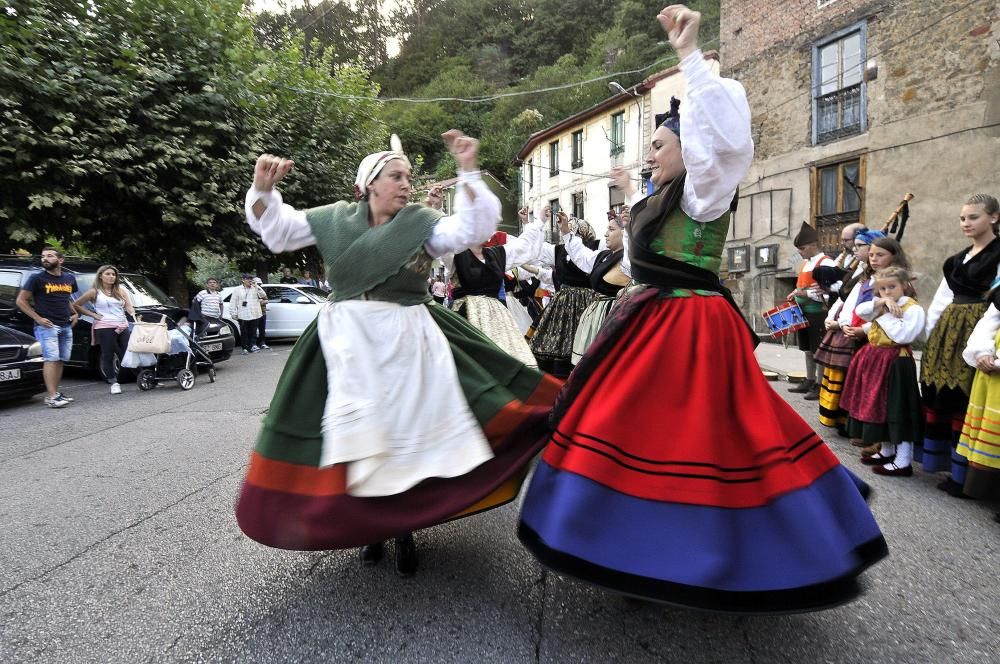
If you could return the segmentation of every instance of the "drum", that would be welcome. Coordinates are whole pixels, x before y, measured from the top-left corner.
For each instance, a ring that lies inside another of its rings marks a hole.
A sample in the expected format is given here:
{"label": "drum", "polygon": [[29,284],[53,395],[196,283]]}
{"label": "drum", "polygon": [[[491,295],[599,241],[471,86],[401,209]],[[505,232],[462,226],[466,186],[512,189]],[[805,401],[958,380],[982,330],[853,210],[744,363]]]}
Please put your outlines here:
{"label": "drum", "polygon": [[777,339],[792,333],[809,327],[809,323],[804,316],[800,308],[795,302],[787,303],[763,313],[762,316],[772,336]]}

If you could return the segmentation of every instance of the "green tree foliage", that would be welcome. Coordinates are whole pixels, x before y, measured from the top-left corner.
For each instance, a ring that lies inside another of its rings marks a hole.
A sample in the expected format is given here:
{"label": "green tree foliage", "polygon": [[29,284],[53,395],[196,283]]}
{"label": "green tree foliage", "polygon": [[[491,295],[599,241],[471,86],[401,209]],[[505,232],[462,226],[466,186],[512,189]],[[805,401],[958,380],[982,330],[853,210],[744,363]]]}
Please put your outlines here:
{"label": "green tree foliage", "polygon": [[[665,3],[651,0],[583,0],[571,3],[554,0],[508,0],[500,3],[483,0],[411,0],[402,3],[392,22],[401,41],[400,53],[375,74],[387,96],[435,97],[440,96],[472,97],[535,91],[631,70],[643,70],[615,77],[624,87],[677,63],[655,18]],[[439,103],[430,106],[395,102],[385,106],[385,120],[403,139],[405,145],[426,157],[428,171],[446,175],[449,164],[438,144],[437,134],[452,125],[481,137],[483,165],[512,187],[517,187],[517,171],[510,162],[529,134],[608,98],[607,79],[588,84],[561,90],[505,97],[486,104]],[[719,0],[695,0],[687,4],[703,13],[702,42],[707,50],[717,47]]]}
{"label": "green tree foliage", "polygon": [[[242,0],[92,0],[73,2],[54,0],[12,1],[0,10],[0,177],[0,219],[9,247],[39,248],[48,235],[66,244],[90,247],[100,258],[150,272],[164,281],[179,300],[187,297],[185,276],[189,252],[201,246],[237,259],[253,260],[262,250],[243,220],[242,202],[257,151],[270,150],[296,157],[300,175],[289,179],[287,191],[302,207],[349,195],[358,157],[384,142],[385,133],[376,113],[375,93],[362,69],[346,65],[331,75],[334,52],[307,56],[301,35],[275,51],[257,49],[250,20],[241,14]],[[290,91],[289,87],[363,97],[356,101]]]}

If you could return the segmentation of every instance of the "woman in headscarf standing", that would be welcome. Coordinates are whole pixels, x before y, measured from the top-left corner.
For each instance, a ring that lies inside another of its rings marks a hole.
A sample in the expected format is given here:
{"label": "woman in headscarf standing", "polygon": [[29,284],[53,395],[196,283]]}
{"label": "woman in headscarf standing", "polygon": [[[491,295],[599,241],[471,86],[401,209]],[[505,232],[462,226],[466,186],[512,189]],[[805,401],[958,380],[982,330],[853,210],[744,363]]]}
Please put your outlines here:
{"label": "woman in headscarf standing", "polygon": [[638,285],[626,292],[562,391],[553,414],[554,433],[534,474],[523,504],[518,536],[546,567],[619,592],[665,602],[727,612],[771,613],[815,610],[851,600],[861,591],[855,577],[887,553],[886,543],[861,493],[868,487],[839,463],[837,457],[766,381],[753,354],[756,339],[718,279],[732,202],[753,157],[748,103],[742,85],[712,73],[696,43],[701,14],[675,4],[657,16],[680,59],[687,90],[686,106],[655,129],[647,160],[657,192],[633,205],[627,245],[632,277]]}
{"label": "woman in headscarf standing", "polygon": [[452,309],[464,317],[510,355],[529,367],[537,367],[530,348],[511,311],[499,298],[504,288],[505,274],[510,270],[523,264],[534,261],[541,249],[543,241],[543,230],[541,222],[537,220],[525,225],[522,235],[518,237],[507,235],[504,243],[488,246],[477,244],[462,252],[444,258],[445,265],[453,280]]}
{"label": "woman in headscarf standing", "polygon": [[[537,360],[540,369],[555,376],[566,377],[572,370],[572,357],[574,338],[583,313],[592,301],[589,272],[581,269],[571,261],[566,244],[553,245],[546,243],[542,246],[541,262],[552,266],[552,277],[556,291],[550,303],[544,309],[535,333],[531,340],[531,350]],[[570,220],[566,213],[559,211],[560,227],[568,225],[571,231],[587,249],[597,250],[598,240],[592,226],[584,220]]]}
{"label": "woman in headscarf standing", "polygon": [[588,248],[580,238],[572,234],[568,223],[561,226],[563,243],[572,263],[588,274],[593,296],[591,304],[583,312],[573,341],[572,364],[578,363],[598,333],[612,307],[619,292],[631,279],[621,271],[621,263],[623,256],[623,244],[622,237],[625,225],[620,216],[615,215],[609,219],[605,240],[607,248],[600,251]]}
{"label": "woman in headscarf standing", "polygon": [[362,560],[373,565],[382,555],[381,541],[397,537],[396,568],[401,575],[411,575],[417,567],[416,548],[409,532],[505,503],[515,496],[530,460],[544,442],[546,422],[558,383],[510,357],[461,317],[431,300],[426,285],[433,258],[460,251],[487,239],[494,232],[501,205],[482,181],[477,166],[477,141],[454,130],[443,135],[459,167],[456,213],[447,217],[421,204],[410,204],[410,165],[395,138],[392,150],[368,155],[359,166],[355,187],[358,203],[339,202],[302,212],[285,205],[274,187],[290,170],[293,162],[269,155],[259,157],[245,209],[250,228],[276,253],[316,244],[328,268],[331,299],[299,339],[286,364],[254,450],[236,510],[240,527],[249,537],[269,546],[303,551],[364,546]]}

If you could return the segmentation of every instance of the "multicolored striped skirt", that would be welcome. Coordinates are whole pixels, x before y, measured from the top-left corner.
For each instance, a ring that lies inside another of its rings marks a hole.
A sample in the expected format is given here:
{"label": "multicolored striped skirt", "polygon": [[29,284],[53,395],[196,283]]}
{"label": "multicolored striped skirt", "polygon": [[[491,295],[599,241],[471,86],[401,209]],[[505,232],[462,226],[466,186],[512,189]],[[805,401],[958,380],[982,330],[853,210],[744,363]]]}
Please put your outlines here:
{"label": "multicolored striped skirt", "polygon": [[985,373],[977,370],[972,384],[969,404],[956,452],[969,462],[964,492],[968,495],[976,498],[994,500],[1000,498],[1000,373]]}
{"label": "multicolored striped skirt", "polygon": [[[462,391],[495,456],[466,474],[452,478],[430,478],[399,494],[369,498],[346,494],[346,463],[319,467],[322,439],[321,424],[327,392],[326,367],[315,322],[306,329],[289,356],[255,447],[236,508],[238,525],[249,537],[265,545],[283,549],[310,550],[350,548],[379,541],[505,504],[516,497],[530,462],[548,439],[548,418],[561,382],[528,368],[505,353],[462,317],[435,303],[427,308],[450,344]],[[414,394],[414,400],[434,398],[434,394]]]}
{"label": "multicolored striped skirt", "polygon": [[816,610],[852,600],[860,591],[856,576],[888,553],[886,543],[863,497],[868,487],[840,464],[830,449],[773,389],[761,373],[743,320],[721,296],[664,297],[661,290],[647,287],[630,291],[613,311],[561,393],[552,417],[555,430],[531,481],[522,508],[519,538],[544,565],[558,572],[626,594],[696,608],[726,612],[778,613]]}

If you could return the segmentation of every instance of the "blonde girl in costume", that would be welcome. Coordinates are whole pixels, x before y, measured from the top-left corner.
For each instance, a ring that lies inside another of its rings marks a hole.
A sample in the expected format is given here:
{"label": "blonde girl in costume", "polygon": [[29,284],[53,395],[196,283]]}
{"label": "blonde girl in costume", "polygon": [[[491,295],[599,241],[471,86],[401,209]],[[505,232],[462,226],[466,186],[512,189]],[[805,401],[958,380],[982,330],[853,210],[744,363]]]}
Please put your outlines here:
{"label": "blonde girl in costume", "polygon": [[[968,461],[968,470],[963,489],[965,495],[978,499],[1000,501],[1000,278],[992,284],[989,307],[974,329],[963,353],[963,358],[968,365],[977,370],[971,387],[969,402],[956,452]],[[1000,208],[995,199],[985,201],[984,210],[996,210]],[[1000,513],[995,518],[1000,522]]]}
{"label": "blonde girl in costume", "polygon": [[916,302],[909,272],[901,266],[891,266],[877,272],[873,280],[877,297],[856,307],[855,314],[870,324],[867,334],[868,343],[858,351],[847,373],[842,401],[852,418],[852,426],[862,428],[862,438],[882,440],[879,451],[863,459],[862,463],[873,466],[876,474],[891,476],[912,476],[913,441],[922,437],[922,421],[916,366],[910,345],[922,335],[926,319],[925,312]]}

